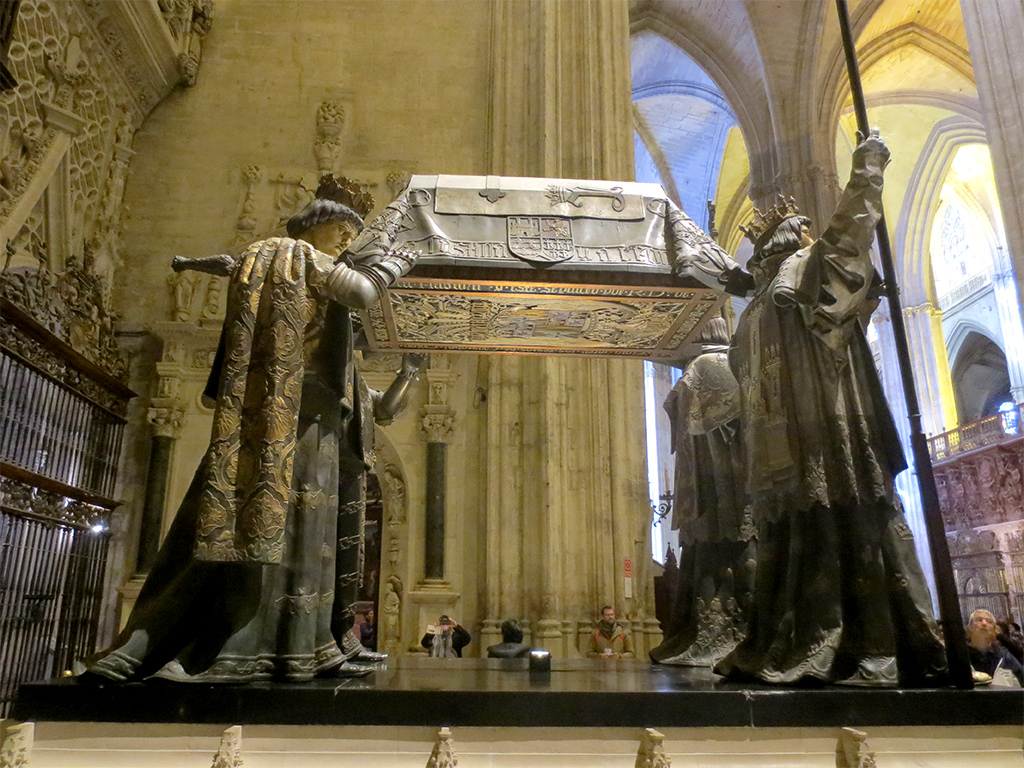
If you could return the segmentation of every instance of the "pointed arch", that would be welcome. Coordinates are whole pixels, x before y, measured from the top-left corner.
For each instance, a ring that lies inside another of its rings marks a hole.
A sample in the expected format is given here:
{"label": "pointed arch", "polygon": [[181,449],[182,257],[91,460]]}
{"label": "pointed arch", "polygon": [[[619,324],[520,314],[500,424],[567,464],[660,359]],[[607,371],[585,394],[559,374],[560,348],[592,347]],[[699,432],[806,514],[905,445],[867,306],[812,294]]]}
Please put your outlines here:
{"label": "pointed arch", "polygon": [[935,214],[937,210],[944,180],[951,166],[957,150],[964,145],[987,142],[984,126],[979,122],[966,117],[955,115],[939,121],[934,126],[914,168],[904,196],[894,234],[900,285],[908,307],[936,300],[930,261],[930,237]]}
{"label": "pointed arch", "polygon": [[699,66],[723,93],[730,109],[735,116],[746,143],[754,177],[763,183],[774,178],[776,165],[775,156],[776,151],[767,98],[763,90],[763,72],[759,69],[753,69],[732,53],[730,45],[715,45],[717,41],[703,38],[695,28],[684,27],[658,7],[645,5],[635,13],[631,21],[631,34],[650,31],[679,48]]}
{"label": "pointed arch", "polygon": [[[857,54],[862,72],[866,72],[883,58],[904,47],[912,46],[932,57],[939,63],[973,83],[974,75],[968,52],[943,36],[924,26],[911,22],[894,28],[858,48]],[[818,130],[830,140],[828,151],[832,156],[830,167],[835,167],[835,138],[850,90],[843,51],[840,46],[832,52],[833,59],[827,68],[827,76],[818,101]],[[880,98],[887,104],[906,103],[927,103],[944,106],[959,114],[978,119],[980,115],[980,102],[950,92],[936,91],[923,92],[919,89],[902,89],[894,92],[888,92]],[[860,32],[866,26],[869,16],[859,16]],[[880,2],[875,5],[872,13],[882,6]],[[866,95],[868,101],[879,96]]]}

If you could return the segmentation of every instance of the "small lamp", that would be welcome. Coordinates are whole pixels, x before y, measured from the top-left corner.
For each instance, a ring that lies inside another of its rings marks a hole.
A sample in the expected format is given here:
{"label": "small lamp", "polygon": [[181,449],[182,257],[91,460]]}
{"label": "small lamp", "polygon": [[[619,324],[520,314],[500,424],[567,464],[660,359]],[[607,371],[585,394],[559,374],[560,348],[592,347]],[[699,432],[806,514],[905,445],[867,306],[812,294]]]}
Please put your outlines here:
{"label": "small lamp", "polygon": [[529,655],[529,670],[531,674],[539,673],[544,674],[549,674],[551,670],[551,656],[550,652],[544,649],[532,649]]}

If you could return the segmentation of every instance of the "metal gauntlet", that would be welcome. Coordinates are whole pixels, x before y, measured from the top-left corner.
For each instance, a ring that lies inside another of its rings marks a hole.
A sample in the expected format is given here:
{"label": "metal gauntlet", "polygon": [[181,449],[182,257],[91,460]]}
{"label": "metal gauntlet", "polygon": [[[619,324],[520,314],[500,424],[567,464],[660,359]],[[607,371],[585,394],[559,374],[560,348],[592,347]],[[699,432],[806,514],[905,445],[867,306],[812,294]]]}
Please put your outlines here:
{"label": "metal gauntlet", "polygon": [[372,263],[359,263],[353,266],[353,270],[363,275],[372,282],[377,292],[378,296],[383,297],[386,289],[395,283],[398,278],[408,273],[414,266],[419,255],[418,252],[408,249],[400,248],[388,252],[379,260]]}

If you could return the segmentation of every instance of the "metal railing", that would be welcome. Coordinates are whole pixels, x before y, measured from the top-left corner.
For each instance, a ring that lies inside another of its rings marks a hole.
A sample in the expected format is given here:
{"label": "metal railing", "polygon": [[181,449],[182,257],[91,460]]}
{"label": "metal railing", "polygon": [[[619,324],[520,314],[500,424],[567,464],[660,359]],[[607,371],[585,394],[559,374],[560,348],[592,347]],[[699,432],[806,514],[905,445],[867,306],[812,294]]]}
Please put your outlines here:
{"label": "metal railing", "polygon": [[62,340],[22,308],[0,296],[0,558],[0,718],[6,717],[21,682],[57,676],[72,668],[74,662],[96,650],[108,550],[110,513],[119,505],[113,498],[128,399],[134,394],[110,373]]}
{"label": "metal railing", "polygon": [[929,451],[934,462],[942,462],[971,451],[1021,438],[1024,427],[1024,405],[1015,405],[1012,410],[971,423],[929,438]]}

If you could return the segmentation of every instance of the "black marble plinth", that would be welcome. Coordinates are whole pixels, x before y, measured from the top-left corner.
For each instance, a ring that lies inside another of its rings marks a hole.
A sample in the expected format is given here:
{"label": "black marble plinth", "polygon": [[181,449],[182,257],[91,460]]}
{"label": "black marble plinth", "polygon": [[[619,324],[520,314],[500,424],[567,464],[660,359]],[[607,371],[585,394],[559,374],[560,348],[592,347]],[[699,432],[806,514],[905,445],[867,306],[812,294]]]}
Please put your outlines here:
{"label": "black marble plinth", "polygon": [[88,684],[66,679],[22,685],[11,716],[19,720],[169,723],[573,727],[818,727],[1015,725],[1024,724],[1024,693],[1019,689],[985,687],[967,691],[952,689],[905,689],[790,688],[731,684],[703,669],[652,666],[636,661],[555,661],[549,675],[530,675],[525,659],[494,660],[470,659],[439,660],[419,657],[398,660],[362,679],[320,680],[303,684],[196,685],[160,683]]}

